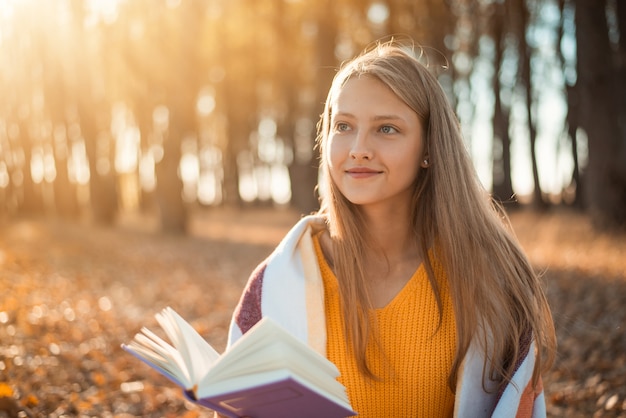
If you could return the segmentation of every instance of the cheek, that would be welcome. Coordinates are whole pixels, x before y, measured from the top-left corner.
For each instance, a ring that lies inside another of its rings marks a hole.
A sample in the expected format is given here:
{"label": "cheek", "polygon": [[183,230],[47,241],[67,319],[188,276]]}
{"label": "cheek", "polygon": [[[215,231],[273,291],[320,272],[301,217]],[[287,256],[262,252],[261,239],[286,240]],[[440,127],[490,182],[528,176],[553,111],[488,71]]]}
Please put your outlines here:
{"label": "cheek", "polygon": [[343,168],[345,161],[345,151],[341,145],[341,141],[332,141],[330,138],[325,150],[323,158],[325,159],[326,167],[326,174],[331,182],[332,181],[338,188],[342,180]]}
{"label": "cheek", "polygon": [[342,156],[343,152],[338,141],[333,140],[332,135],[328,140],[326,148],[324,157],[326,161],[328,167],[331,173],[336,169],[340,167],[343,157]]}
{"label": "cheek", "polygon": [[420,150],[411,150],[410,152],[406,151],[403,153],[396,155],[396,159],[391,164],[397,168],[400,168],[400,173],[403,173],[403,176],[407,182],[411,182],[415,181],[420,174],[421,162],[422,159]]}

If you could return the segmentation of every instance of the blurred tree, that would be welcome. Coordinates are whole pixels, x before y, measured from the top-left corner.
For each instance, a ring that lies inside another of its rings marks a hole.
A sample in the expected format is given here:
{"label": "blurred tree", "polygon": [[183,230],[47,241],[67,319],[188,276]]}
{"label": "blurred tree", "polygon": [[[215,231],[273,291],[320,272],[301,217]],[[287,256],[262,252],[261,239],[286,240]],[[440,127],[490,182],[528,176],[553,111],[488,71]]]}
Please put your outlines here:
{"label": "blurred tree", "polygon": [[[46,148],[51,146],[54,154],[55,177],[53,182],[54,198],[54,205],[59,215],[68,218],[76,218],[80,214],[76,184],[70,180],[69,166],[72,158],[72,144],[81,140],[78,122],[71,110],[75,105],[73,94],[77,86],[73,84],[77,76],[82,75],[71,62],[75,54],[84,52],[76,42],[75,32],[76,22],[82,27],[82,16],[73,14],[61,4],[51,2],[49,12],[39,23],[39,30],[50,35],[37,37],[40,47],[38,54],[41,60],[42,70],[43,98],[46,109],[41,109],[38,123],[39,127],[48,126],[42,133],[40,140]],[[70,20],[69,24],[61,24],[64,19]]]}
{"label": "blurred tree", "polygon": [[112,90],[111,78],[114,73],[110,67],[116,60],[115,40],[116,36],[112,25],[100,24],[92,28],[86,27],[87,17],[86,2],[79,0],[73,0],[71,4],[73,15],[72,37],[71,42],[74,47],[72,53],[65,58],[73,61],[74,77],[74,84],[69,93],[76,108],[81,140],[84,141],[87,160],[89,167],[89,206],[94,220],[99,223],[110,224],[114,222],[118,206],[116,179],[114,167],[114,146],[110,131],[110,107],[113,99],[106,94]]}
{"label": "blurred tree", "polygon": [[[17,214],[44,214],[44,205],[41,189],[35,182],[32,175],[31,162],[33,158],[33,150],[38,144],[40,126],[34,116],[33,106],[42,104],[41,86],[42,66],[39,54],[43,49],[41,36],[38,37],[39,23],[25,18],[26,10],[15,10],[19,23],[25,26],[15,28],[16,32],[9,53],[9,58],[24,65],[24,69],[16,68],[11,68],[6,91],[15,92],[7,96],[13,99],[10,103],[9,120],[13,127],[11,135],[14,161],[11,180],[16,187]],[[18,30],[24,30],[24,36],[18,36]]]}
{"label": "blurred tree", "polygon": [[526,115],[533,181],[533,204],[539,208],[545,208],[546,205],[540,183],[536,149],[537,129],[537,116],[534,111],[533,82],[531,71],[532,50],[527,41],[527,32],[530,24],[529,9],[529,3],[525,0],[509,0],[508,2],[512,10],[510,15],[518,17],[513,22],[513,31],[517,39],[519,66],[519,75],[522,86],[526,110]]}
{"label": "blurred tree", "polygon": [[[615,60],[615,73],[617,80],[617,91],[623,92],[626,91],[626,2],[622,0],[615,0],[613,3],[615,6],[616,29],[619,34],[616,47]],[[620,122],[622,142],[621,143],[621,161],[626,161],[626,121],[626,94],[622,94],[617,96],[619,101],[618,108],[618,113],[617,118]],[[623,174],[626,164],[621,164]]]}
{"label": "blurred tree", "polygon": [[[624,78],[622,65],[616,57],[609,36],[609,29],[607,21],[607,1],[576,0],[577,74],[577,92],[580,98],[580,121],[588,136],[588,164],[584,173],[586,205],[596,224],[603,227],[626,226],[626,136],[620,128],[620,105],[624,91],[619,89],[620,81]],[[620,14],[622,20],[618,23],[623,24],[623,5]],[[623,47],[616,50],[623,51]]]}
{"label": "blurred tree", "polygon": [[[34,140],[32,131],[36,127],[31,127],[28,118],[28,113],[22,113],[18,115],[16,138],[15,142],[19,144],[16,154],[19,163],[14,166],[12,176],[12,180],[18,188],[17,212],[21,215],[39,215],[44,213],[44,206],[42,196],[39,192],[33,179],[30,164],[33,158],[33,150]],[[22,112],[28,112],[28,108],[22,107]]]}
{"label": "blurred tree", "polygon": [[[317,154],[314,149],[315,123],[322,111],[315,95],[315,103],[311,107],[312,78],[317,77],[319,72],[309,70],[312,49],[318,50],[316,44],[314,49],[310,43],[311,34],[327,28],[319,25],[320,15],[310,16],[304,4],[289,4],[281,0],[276,0],[275,26],[277,30],[277,40],[281,40],[282,46],[275,49],[275,75],[280,103],[278,107],[279,113],[277,131],[277,135],[285,140],[291,149],[292,157],[288,166],[291,191],[291,205],[302,213],[309,213],[320,207],[315,192],[318,175]],[[334,44],[333,32],[321,35]],[[320,56],[316,54],[318,60],[315,64],[315,68],[324,68]],[[328,19],[332,19],[333,9],[327,10]]]}
{"label": "blurred tree", "polygon": [[183,184],[180,176],[181,146],[183,139],[187,137],[197,137],[198,131],[197,127],[196,106],[197,96],[203,83],[204,75],[201,70],[199,50],[196,41],[199,37],[204,16],[202,0],[193,0],[180,3],[174,10],[162,12],[159,23],[161,29],[157,34],[155,39],[158,43],[154,45],[160,52],[158,62],[152,63],[162,67],[158,70],[163,71],[163,82],[161,94],[169,111],[168,129],[163,133],[163,157],[156,165],[157,199],[159,205],[162,230],[170,232],[185,232],[187,224],[187,209],[183,199]]}
{"label": "blurred tree", "polygon": [[[579,125],[579,111],[578,98],[574,81],[565,76],[565,93],[567,104],[566,124],[567,136],[570,146],[573,165],[571,181],[567,188],[570,193],[573,192],[573,198],[571,198],[571,205],[582,210],[583,200],[582,186],[580,171],[580,160],[578,152],[577,136]],[[566,13],[566,0],[558,0],[560,19],[557,37],[557,54],[560,65],[565,74],[569,65],[565,56],[562,46],[567,24]]]}
{"label": "blurred tree", "polygon": [[[224,176],[224,204],[232,206],[237,206],[241,204],[238,158],[244,150],[250,150],[249,146],[250,136],[258,122],[257,92],[259,55],[256,30],[257,26],[257,8],[261,2],[253,0],[233,0],[224,5],[224,14],[221,38],[225,41],[220,47],[216,59],[224,67],[224,78],[219,87],[217,100],[223,100],[227,124],[227,140],[223,158]],[[251,150],[254,154],[258,150]]]}
{"label": "blurred tree", "polygon": [[[143,158],[149,157],[152,164],[149,169],[156,178],[155,165],[163,156],[162,132],[167,126],[167,112],[157,112],[158,106],[163,104],[161,92],[163,79],[159,75],[160,68],[167,63],[159,60],[158,49],[160,45],[157,35],[164,28],[157,22],[159,8],[150,8],[147,2],[139,0],[123,4],[116,22],[111,29],[114,40],[113,44],[118,50],[118,54],[111,59],[118,64],[110,67],[120,91],[118,99],[127,105],[134,118],[139,134],[139,152]],[[145,212],[158,207],[155,186],[149,191],[142,185],[139,192],[141,207]],[[112,137],[112,155],[116,154],[115,146],[116,138]],[[121,194],[118,189],[118,199]],[[117,171],[114,163],[112,167]]]}
{"label": "blurred tree", "polygon": [[[335,53],[338,41],[338,28],[337,5],[331,0],[324,0],[317,3],[317,8],[315,12],[314,23],[317,32],[314,47],[313,65],[316,70],[316,76],[314,88],[314,105],[311,110],[312,114],[310,118],[317,124],[319,119],[322,114],[329,90],[338,65],[338,61]],[[317,184],[318,175],[316,163],[308,170],[306,166],[294,167],[291,172],[297,172],[296,182],[298,190],[295,190],[298,200],[302,201],[305,208],[304,202],[314,203],[308,197]],[[311,155],[312,161],[316,161],[319,157],[317,147]],[[315,166],[315,172],[311,168]],[[316,201],[315,207],[319,206]]]}
{"label": "blurred tree", "polygon": [[501,202],[511,203],[511,199],[514,194],[511,176],[511,139],[509,134],[510,124],[509,126],[510,108],[504,104],[501,97],[505,93],[501,81],[504,53],[507,46],[507,28],[511,27],[511,16],[507,12],[510,8],[505,7],[505,3],[493,3],[491,7],[491,32],[494,42],[494,72],[492,80],[494,100],[493,131],[494,134],[493,143],[492,190],[493,196]]}
{"label": "blurred tree", "polygon": [[[89,166],[89,203],[95,220],[113,223],[117,209],[157,207],[163,229],[181,231],[186,227],[189,206],[200,199],[200,177],[210,170],[216,189],[211,204],[242,205],[243,180],[252,179],[256,203],[276,202],[277,175],[289,170],[291,205],[304,213],[317,209],[318,154],[314,146],[315,130],[332,78],[340,62],[356,54],[377,39],[394,37],[414,40],[424,62],[434,70],[467,125],[478,113],[476,77],[486,79],[493,87],[479,92],[481,98],[493,99],[493,119],[481,118],[493,127],[493,194],[506,201],[513,193],[510,143],[522,141],[530,148],[535,203],[543,202],[535,143],[541,134],[537,111],[542,99],[544,83],[560,84],[540,72],[545,63],[536,35],[542,24],[540,7],[557,4],[562,16],[557,39],[573,38],[574,28],[565,28],[565,15],[576,8],[577,71],[573,70],[575,60],[558,49],[560,61],[567,73],[568,128],[572,141],[573,181],[579,198],[582,185],[577,172],[584,172],[586,204],[600,223],[623,223],[626,170],[626,96],[616,94],[626,87],[626,12],[623,0],[557,0],[452,0],[444,2],[436,0],[322,0],[318,2],[285,0],[218,0],[86,2],[79,0],[53,0],[45,2],[8,2],[0,8],[0,170],[0,205],[19,213],[53,211],[75,217],[85,201],[85,177],[76,178],[82,153]],[[576,136],[579,128],[588,134],[588,153],[579,160]],[[522,102],[528,135],[518,128],[520,119],[513,110]],[[116,167],[118,156],[131,161],[126,168]],[[139,148],[127,147],[129,142],[140,141]],[[190,177],[182,181],[182,170]]]}
{"label": "blurred tree", "polygon": [[126,36],[124,58],[128,66],[121,76],[126,78],[125,83],[129,102],[141,135],[141,149],[145,152],[154,152],[156,183],[155,198],[162,230],[168,232],[182,232],[186,229],[187,211],[183,198],[183,187],[179,172],[181,153],[181,142],[186,135],[193,135],[198,131],[195,122],[195,103],[198,90],[197,51],[195,41],[203,15],[198,9],[199,2],[183,2],[172,10],[163,5],[151,8],[151,2],[136,2],[127,4]]}

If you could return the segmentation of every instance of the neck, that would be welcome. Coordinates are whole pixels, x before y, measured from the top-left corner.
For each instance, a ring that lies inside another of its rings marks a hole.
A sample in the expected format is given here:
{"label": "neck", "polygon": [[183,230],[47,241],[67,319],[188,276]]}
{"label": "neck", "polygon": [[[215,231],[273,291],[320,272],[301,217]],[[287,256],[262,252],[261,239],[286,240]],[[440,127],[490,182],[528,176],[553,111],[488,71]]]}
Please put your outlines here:
{"label": "neck", "polygon": [[363,266],[366,271],[362,279],[368,290],[369,302],[373,308],[381,308],[387,306],[413,276],[422,261],[416,246],[415,236],[407,207],[402,210],[395,207],[387,206],[388,210],[372,210],[372,208],[362,208],[365,222],[369,234],[372,241],[371,253],[366,255]]}
{"label": "neck", "polygon": [[363,208],[364,219],[368,229],[369,234],[372,240],[372,247],[375,253],[371,255],[375,258],[385,258],[391,263],[415,256],[415,238],[408,208],[387,207],[382,209]]}

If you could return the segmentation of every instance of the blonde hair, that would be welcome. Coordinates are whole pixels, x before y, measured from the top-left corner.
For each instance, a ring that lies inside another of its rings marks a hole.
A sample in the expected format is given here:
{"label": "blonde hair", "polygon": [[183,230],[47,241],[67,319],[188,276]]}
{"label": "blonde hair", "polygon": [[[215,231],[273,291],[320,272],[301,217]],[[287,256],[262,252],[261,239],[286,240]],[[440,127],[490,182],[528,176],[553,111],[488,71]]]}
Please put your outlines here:
{"label": "blonde hair", "polygon": [[539,347],[533,378],[535,385],[542,370],[549,366],[553,359],[556,343],[551,313],[539,279],[514,236],[504,211],[491,200],[480,183],[464,144],[458,121],[438,81],[414,55],[412,49],[391,41],[379,44],[341,67],[332,83],[318,127],[317,143],[320,148],[323,190],[320,213],[325,216],[333,243],[333,264],[339,283],[344,329],[362,374],[377,378],[367,364],[365,352],[375,333],[369,321],[370,304],[366,289],[362,282],[364,262],[371,242],[358,207],[350,203],[339,191],[330,176],[326,152],[326,142],[329,134],[333,100],[349,78],[365,75],[375,77],[386,85],[418,115],[424,128],[425,153],[429,162],[428,168],[420,170],[415,182],[411,205],[411,220],[416,242],[441,312],[441,299],[428,254],[430,246],[443,264],[448,277],[457,329],[457,348],[449,380],[450,386],[454,388],[460,366],[471,344],[477,337],[486,353],[484,376],[496,382],[501,387],[509,381],[517,367],[516,363],[524,354],[523,342],[531,335]]}

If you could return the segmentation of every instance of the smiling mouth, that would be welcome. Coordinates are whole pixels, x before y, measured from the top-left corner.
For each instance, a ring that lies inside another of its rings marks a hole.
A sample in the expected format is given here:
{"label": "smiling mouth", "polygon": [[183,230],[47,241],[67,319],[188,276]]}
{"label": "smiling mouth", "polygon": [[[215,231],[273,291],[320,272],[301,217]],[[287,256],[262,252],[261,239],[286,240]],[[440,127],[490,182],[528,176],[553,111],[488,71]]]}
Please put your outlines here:
{"label": "smiling mouth", "polygon": [[349,172],[380,172],[376,170],[375,170],[365,167],[356,167],[346,170]]}
{"label": "smiling mouth", "polygon": [[378,171],[372,169],[366,168],[354,168],[346,170],[346,174],[347,174],[354,178],[367,178],[381,173],[382,172]]}

